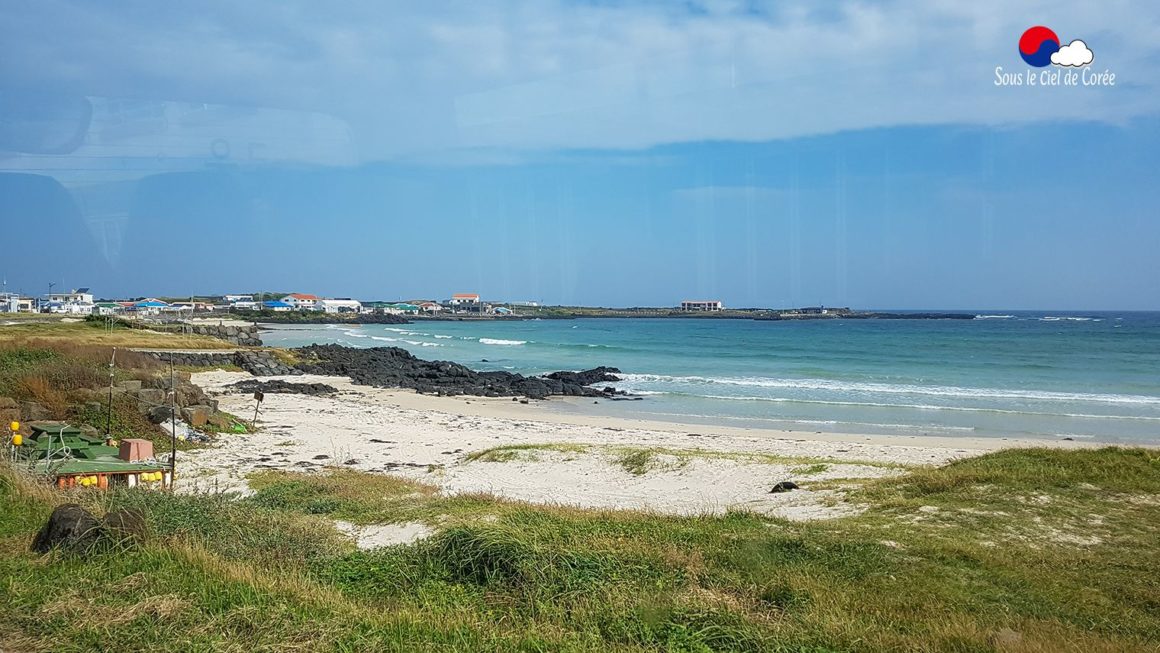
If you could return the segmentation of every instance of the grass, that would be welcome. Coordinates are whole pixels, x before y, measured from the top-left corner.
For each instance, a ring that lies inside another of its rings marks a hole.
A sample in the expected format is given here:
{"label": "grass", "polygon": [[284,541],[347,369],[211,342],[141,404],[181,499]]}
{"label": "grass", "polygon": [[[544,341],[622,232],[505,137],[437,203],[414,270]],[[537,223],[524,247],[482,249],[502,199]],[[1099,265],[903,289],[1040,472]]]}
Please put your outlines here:
{"label": "grass", "polygon": [[797,467],[790,470],[793,474],[804,476],[812,475],[822,473],[829,469],[830,465],[825,463],[815,463],[813,464]]}
{"label": "grass", "polygon": [[[35,346],[0,340],[0,395],[20,400],[40,403],[56,416],[64,416],[77,392],[107,386],[109,380],[108,363],[112,354],[111,348],[73,343],[41,343]],[[113,371],[115,381],[147,378],[159,365],[155,360],[143,354],[127,351],[118,353],[119,367]]]}
{"label": "grass", "polygon": [[500,446],[470,453],[464,459],[468,462],[491,462],[500,463],[518,460],[525,461],[533,461],[538,459],[537,453],[543,451],[550,451],[562,453],[579,454],[588,452],[589,446],[567,443],[561,444],[544,444],[510,445]]}
{"label": "grass", "polygon": [[36,348],[55,345],[94,346],[126,348],[192,349],[231,349],[237,347],[228,342],[207,336],[185,335],[157,332],[120,326],[108,330],[103,322],[93,321],[68,323],[60,322],[45,323],[41,322],[0,325],[0,341]]}
{"label": "grass", "polygon": [[537,452],[550,451],[577,454],[600,452],[631,474],[642,475],[655,470],[671,471],[681,469],[697,458],[733,460],[742,463],[789,465],[801,465],[789,471],[796,474],[808,475],[823,472],[833,464],[851,464],[898,469],[919,469],[915,466],[875,461],[851,460],[835,461],[831,459],[758,453],[717,451],[693,448],[685,449],[658,447],[639,448],[610,445],[587,445],[571,443],[557,444],[536,444],[504,445],[470,453],[464,458],[466,462],[491,462],[534,461],[538,459]]}
{"label": "grass", "polygon": [[[137,650],[630,651],[1151,651],[1160,645],[1160,588],[1153,575],[1160,566],[1160,454],[1140,449],[1106,448],[1098,450],[1012,450],[865,483],[853,496],[871,507],[862,515],[824,522],[791,523],[738,512],[719,517],[678,517],[526,505],[483,495],[450,498],[419,482],[343,470],[309,474],[263,472],[250,480],[256,494],[244,500],[141,492],[59,495],[6,471],[0,472],[0,542],[9,554],[0,559],[0,608],[6,616],[0,634],[7,647],[27,651]],[[57,553],[43,559],[27,552],[27,543],[54,503],[77,499],[99,509],[130,505],[146,512],[154,538],[142,547],[80,559]],[[358,552],[327,525],[335,517],[361,523],[420,521],[439,526],[436,535],[411,545]],[[1055,535],[1069,528],[1101,539],[1085,545]]]}

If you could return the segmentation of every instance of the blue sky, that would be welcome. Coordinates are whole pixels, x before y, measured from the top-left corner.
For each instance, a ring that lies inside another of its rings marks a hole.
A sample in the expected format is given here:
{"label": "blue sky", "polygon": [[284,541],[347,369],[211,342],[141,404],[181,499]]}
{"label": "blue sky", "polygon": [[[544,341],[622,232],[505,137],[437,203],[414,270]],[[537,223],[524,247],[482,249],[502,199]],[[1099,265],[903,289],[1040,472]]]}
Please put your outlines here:
{"label": "blue sky", "polygon": [[[836,305],[924,308],[1160,309],[1158,188],[1160,11],[1148,3],[958,3],[842,2],[817,10],[812,3],[432,3],[352,2],[324,10],[309,2],[190,3],[162,10],[148,1],[106,6],[50,0],[0,7],[0,156],[0,223],[9,289],[42,294],[48,286],[90,286],[104,296],[281,290],[376,299],[434,297],[475,290],[488,298],[607,305],[670,305],[686,298],[719,298],[732,306]],[[1116,73],[1114,87],[996,87],[994,71],[1027,72],[1015,49],[1022,30],[1037,23],[1050,26],[1065,41],[1081,37],[1096,55],[1089,69]]]}

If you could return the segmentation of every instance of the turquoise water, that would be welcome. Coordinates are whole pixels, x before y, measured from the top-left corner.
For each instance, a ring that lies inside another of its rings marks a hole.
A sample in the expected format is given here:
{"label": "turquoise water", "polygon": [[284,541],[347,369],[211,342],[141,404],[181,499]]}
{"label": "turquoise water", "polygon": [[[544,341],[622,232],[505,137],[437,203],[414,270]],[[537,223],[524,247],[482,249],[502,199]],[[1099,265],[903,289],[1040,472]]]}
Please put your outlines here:
{"label": "turquoise water", "polygon": [[540,320],[511,322],[420,322],[408,325],[277,327],[262,336],[268,345],[290,347],[313,343],[335,343],[358,347],[400,346],[423,358],[452,360],[479,370],[507,370],[529,374],[606,365],[618,367],[626,374],[618,387],[646,396],[639,402],[601,402],[599,407],[549,401],[555,410],[596,410],[620,416],[745,426],[843,432],[1086,439],[1130,443],[1160,443],[1160,313],[1055,313],[998,313],[977,320],[827,320],[796,322],[769,322],[745,320],[623,319]]}

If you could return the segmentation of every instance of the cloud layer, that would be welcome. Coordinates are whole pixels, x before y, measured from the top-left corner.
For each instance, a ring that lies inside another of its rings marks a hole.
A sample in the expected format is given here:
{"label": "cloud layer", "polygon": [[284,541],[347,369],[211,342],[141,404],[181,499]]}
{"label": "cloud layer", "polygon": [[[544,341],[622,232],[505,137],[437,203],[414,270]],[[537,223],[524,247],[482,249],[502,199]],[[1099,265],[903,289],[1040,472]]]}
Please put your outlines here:
{"label": "cloud layer", "polygon": [[[142,0],[100,4],[69,0],[0,5],[0,87],[45,87],[91,95],[263,107],[326,114],[349,125],[363,161],[468,149],[641,148],[666,143],[711,140],[765,140],[893,125],[974,123],[983,124],[1069,119],[1117,122],[1160,111],[1155,60],[1160,54],[1160,15],[1142,0],[1105,6],[1040,1],[1015,12],[996,0],[973,3],[939,0],[920,4],[848,1],[821,10],[813,2],[585,3],[523,0],[510,3],[388,3],[360,0],[327,7],[305,0],[159,4]],[[1088,89],[1047,103],[1038,94],[1071,92],[1053,88],[1021,93],[991,84],[995,66],[1020,67],[1015,45],[1028,19],[1100,36],[1101,58],[1128,84],[1113,91]]]}

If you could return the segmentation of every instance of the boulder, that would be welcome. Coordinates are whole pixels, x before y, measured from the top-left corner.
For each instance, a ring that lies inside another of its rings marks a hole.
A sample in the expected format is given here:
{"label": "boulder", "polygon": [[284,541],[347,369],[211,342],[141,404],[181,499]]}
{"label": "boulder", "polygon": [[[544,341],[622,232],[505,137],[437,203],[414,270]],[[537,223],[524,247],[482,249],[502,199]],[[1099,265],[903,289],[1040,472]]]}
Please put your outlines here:
{"label": "boulder", "polygon": [[146,388],[137,391],[135,394],[140,401],[155,405],[163,403],[166,398],[166,391],[162,389],[150,389]]}
{"label": "boulder", "polygon": [[26,401],[21,403],[20,413],[22,421],[32,421],[45,420],[51,418],[50,412],[43,406],[36,402]]}
{"label": "boulder", "polygon": [[38,553],[47,553],[55,548],[87,548],[97,542],[101,535],[101,526],[97,519],[79,504],[63,504],[54,509],[47,522],[37,534],[30,549]]}
{"label": "boulder", "polygon": [[149,421],[154,424],[160,424],[170,420],[171,414],[171,410],[169,406],[152,406],[144,413]]}
{"label": "boulder", "polygon": [[185,422],[194,427],[201,427],[207,424],[212,411],[208,406],[200,405],[184,407],[181,412],[182,418]]}

